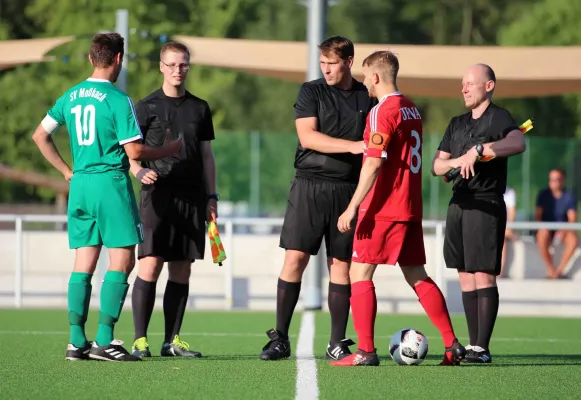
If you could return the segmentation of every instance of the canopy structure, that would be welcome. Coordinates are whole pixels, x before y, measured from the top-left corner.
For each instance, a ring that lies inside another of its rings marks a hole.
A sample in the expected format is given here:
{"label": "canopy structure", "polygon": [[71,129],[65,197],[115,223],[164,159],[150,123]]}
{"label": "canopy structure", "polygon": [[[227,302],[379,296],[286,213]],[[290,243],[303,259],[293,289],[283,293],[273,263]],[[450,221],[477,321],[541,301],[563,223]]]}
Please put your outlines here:
{"label": "canopy structure", "polygon": [[[553,47],[452,46],[372,44],[355,44],[355,58],[353,72],[358,79],[362,79],[361,63],[366,56],[377,50],[390,50],[398,55],[400,62],[398,87],[407,95],[436,98],[456,98],[460,96],[462,76],[468,66],[475,63],[487,63],[494,69],[497,77],[497,87],[494,97],[536,97],[581,92],[581,46]],[[308,50],[307,42],[294,42],[205,38],[174,35],[173,39],[186,44],[192,52],[192,62],[196,64],[234,69],[301,83],[306,79]]]}
{"label": "canopy structure", "polygon": [[51,50],[74,39],[74,36],[60,37],[36,39],[8,40],[4,40],[0,41],[0,70],[14,67],[19,65],[49,61],[51,59],[45,55]]}
{"label": "canopy structure", "polygon": [[[581,46],[553,47],[452,46],[369,44],[356,44],[356,53],[353,72],[358,79],[362,79],[361,62],[369,54],[377,50],[387,49],[396,53],[400,60],[398,86],[404,93],[414,96],[437,98],[455,98],[460,96],[461,78],[467,66],[480,62],[489,64],[495,71],[498,79],[495,97],[536,97],[581,92]],[[196,64],[233,69],[295,82],[302,82],[307,78],[307,42],[293,42],[235,39],[203,38],[177,35],[172,38],[186,44],[192,52],[192,62]],[[74,36],[49,38],[0,41],[0,70],[20,65],[51,60],[46,54],[54,48],[73,40]]]}

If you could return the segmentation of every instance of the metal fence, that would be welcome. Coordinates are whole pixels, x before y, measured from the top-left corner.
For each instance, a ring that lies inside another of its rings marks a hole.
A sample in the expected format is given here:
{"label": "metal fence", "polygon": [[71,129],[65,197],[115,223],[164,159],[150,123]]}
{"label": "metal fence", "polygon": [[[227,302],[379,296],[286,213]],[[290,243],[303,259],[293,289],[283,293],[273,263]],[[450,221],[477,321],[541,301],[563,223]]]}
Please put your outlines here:
{"label": "metal fence", "polygon": [[[226,132],[218,132],[214,146],[217,161],[218,183],[222,198],[235,202],[248,203],[251,216],[283,216],[290,182],[294,174],[294,158],[297,142],[296,133]],[[516,191],[517,199],[517,220],[532,220],[537,193],[547,186],[549,169],[558,167],[567,171],[567,186],[577,194],[577,198],[581,197],[581,175],[577,172],[581,167],[581,141],[577,139],[569,139],[527,136],[527,151],[521,155],[510,157],[509,164],[508,185]],[[425,134],[422,153],[423,171],[423,190],[425,218],[432,220],[444,219],[451,194],[452,184],[447,184],[440,178],[433,177],[430,172],[432,158],[442,138],[441,134]]]}
{"label": "metal fence", "polygon": [[[231,309],[233,297],[233,268],[236,263],[245,263],[233,251],[232,245],[235,239],[235,228],[239,226],[264,227],[281,227],[283,220],[279,218],[233,218],[229,219],[223,218],[220,223],[225,250],[228,256],[228,261],[224,265],[224,309]],[[24,249],[23,240],[24,234],[23,223],[46,223],[63,224],[67,222],[67,215],[36,215],[0,214],[0,222],[14,222],[16,261],[14,268],[14,306],[18,308],[22,306],[23,289]],[[446,268],[441,251],[443,245],[445,226],[445,221],[439,220],[427,220],[423,222],[424,228],[435,229],[435,254],[430,255],[435,262],[435,281],[441,288],[444,284],[444,273]],[[536,230],[544,228],[551,230],[569,229],[577,231],[581,230],[581,223],[515,222],[509,222],[508,227],[518,230]],[[98,265],[96,273],[102,278],[107,268],[107,256],[103,253]],[[307,296],[314,297],[320,296],[321,290],[311,282],[304,285],[306,290],[316,291],[316,293],[307,293]]]}

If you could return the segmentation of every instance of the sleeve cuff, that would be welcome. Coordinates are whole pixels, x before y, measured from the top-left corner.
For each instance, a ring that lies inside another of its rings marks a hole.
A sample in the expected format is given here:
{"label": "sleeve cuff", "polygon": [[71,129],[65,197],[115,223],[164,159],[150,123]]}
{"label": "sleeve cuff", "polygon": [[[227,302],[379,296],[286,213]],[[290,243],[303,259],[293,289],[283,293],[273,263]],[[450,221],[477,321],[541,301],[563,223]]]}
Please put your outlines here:
{"label": "sleeve cuff", "polygon": [[131,138],[126,139],[119,141],[119,144],[122,145],[142,139],[142,135],[137,135]]}
{"label": "sleeve cuff", "polygon": [[309,118],[313,118],[313,117],[317,118],[319,116],[315,113],[309,112],[299,112],[295,113],[295,119]]}
{"label": "sleeve cuff", "polygon": [[387,153],[388,152],[377,149],[372,148],[367,150],[367,157],[387,159]]}

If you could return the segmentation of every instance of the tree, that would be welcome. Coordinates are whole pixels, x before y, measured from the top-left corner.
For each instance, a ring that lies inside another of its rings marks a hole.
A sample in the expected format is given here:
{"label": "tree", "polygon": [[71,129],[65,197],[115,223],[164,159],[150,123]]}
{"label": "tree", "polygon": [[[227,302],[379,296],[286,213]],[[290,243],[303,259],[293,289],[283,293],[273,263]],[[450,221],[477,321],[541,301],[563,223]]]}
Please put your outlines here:
{"label": "tree", "polygon": [[[499,33],[499,44],[509,46],[572,46],[581,44],[581,31],[576,27],[581,15],[581,2],[569,0],[543,0],[533,5],[527,12],[522,14]],[[539,134],[563,137],[581,136],[581,96],[576,94],[529,99],[515,106],[538,117]]]}
{"label": "tree", "polygon": [[[578,155],[580,148],[577,140],[562,140],[566,138],[581,137],[581,94],[569,94],[568,95],[537,98],[522,100],[514,100],[509,102],[512,111],[524,118],[535,116],[537,120],[537,126],[533,132],[528,150],[529,158],[533,161],[528,176],[531,198],[525,200],[525,209],[532,210],[536,193],[546,185],[549,169],[557,167],[564,168],[568,173],[568,186],[574,189],[577,195],[581,195],[581,176],[578,172],[581,166],[581,160]],[[510,46],[571,46],[581,44],[581,31],[576,27],[581,16],[581,2],[570,0],[542,0],[531,6],[526,13],[522,13],[507,26],[499,32],[499,44]],[[511,161],[512,165],[518,162],[520,157]],[[525,63],[522,68],[528,68]],[[517,179],[524,180],[517,175]]]}
{"label": "tree", "polygon": [[[3,94],[0,103],[6,117],[0,120],[0,130],[10,134],[0,136],[0,159],[13,167],[58,175],[39,154],[29,137],[46,112],[64,91],[90,75],[91,67],[87,60],[90,39],[97,31],[113,31],[116,10],[125,7],[131,10],[130,25],[134,32],[129,39],[129,50],[128,93],[135,99],[140,99],[160,86],[159,63],[160,34],[178,34],[226,36],[236,17],[240,1],[187,2],[165,1],[107,0],[93,2],[86,0],[63,0],[56,2],[48,0],[39,0],[34,2],[28,2],[26,9],[13,9],[15,21],[30,21],[30,26],[42,33],[33,36],[54,36],[77,35],[77,40],[55,49],[52,53],[56,58],[56,62],[22,66],[2,74],[0,78],[0,88]],[[191,73],[188,88],[207,100],[211,104],[232,86],[237,72],[206,68],[195,68]],[[26,187],[26,196],[35,199],[53,200],[55,193],[32,187]],[[69,161],[67,132],[63,129],[54,136],[61,153]],[[20,191],[5,190],[0,192],[0,201],[12,201]],[[221,107],[213,107],[215,112],[214,119],[219,128],[221,121]],[[3,25],[5,36],[14,28]],[[13,187],[3,182],[4,187]],[[192,20],[199,22],[192,24]]]}
{"label": "tree", "polygon": [[[306,39],[306,9],[300,0],[212,0],[144,0],[104,0],[100,2],[85,0],[24,0],[3,5],[0,38],[76,35],[78,39],[54,50],[55,62],[24,66],[0,73],[0,106],[4,111],[0,126],[0,160],[13,167],[58,175],[43,159],[30,139],[32,132],[47,110],[64,91],[90,74],[91,68],[86,58],[91,36],[98,31],[114,29],[115,11],[119,8],[130,9],[128,92],[136,101],[160,86],[159,51],[163,37],[179,34],[196,36],[301,41]],[[489,45],[504,44],[577,44],[581,33],[575,29],[581,3],[562,0],[517,0],[510,2],[498,0],[416,0],[341,0],[329,8],[327,35],[344,35],[355,41],[391,44]],[[294,172],[292,161],[297,141],[294,125],[293,107],[300,84],[219,68],[195,66],[189,71],[188,90],[208,101],[212,109],[217,135],[215,143],[219,185],[222,197],[237,201],[249,199],[250,141],[249,131],[261,131],[261,160],[262,202],[279,206],[284,203],[290,178]],[[570,137],[579,127],[580,102],[577,96],[560,96],[554,98],[501,101],[519,121],[534,115],[539,119],[535,134],[562,132]],[[426,142],[436,143],[452,116],[465,111],[458,92],[458,99],[414,99],[422,112],[425,133],[437,139],[427,138]],[[0,201],[32,200],[54,201],[54,192],[0,182]],[[60,151],[68,158],[68,134],[64,130],[55,135]]]}

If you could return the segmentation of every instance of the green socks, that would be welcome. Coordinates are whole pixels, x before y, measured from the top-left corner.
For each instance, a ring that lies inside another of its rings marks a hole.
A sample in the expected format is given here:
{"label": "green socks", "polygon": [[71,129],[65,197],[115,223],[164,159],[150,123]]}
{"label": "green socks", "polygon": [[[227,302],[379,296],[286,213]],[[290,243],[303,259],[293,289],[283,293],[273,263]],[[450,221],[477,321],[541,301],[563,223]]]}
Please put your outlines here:
{"label": "green socks", "polygon": [[[129,286],[127,283],[128,274],[116,271],[108,271],[105,276],[100,295],[101,309],[99,317],[99,322],[96,340],[97,344],[101,346],[109,345],[113,340],[114,325],[118,320],[124,303]],[[85,332],[85,324],[87,320],[92,288],[91,282],[92,274],[77,272],[73,272],[70,277],[68,291],[68,318],[70,329],[70,343],[79,348],[85,346],[88,341]]]}
{"label": "green socks", "polygon": [[127,283],[128,274],[117,271],[110,270],[105,275],[101,290],[100,297],[101,308],[100,312],[98,329],[96,339],[97,345],[102,346],[108,346],[113,340],[114,324],[118,321],[127,293],[129,286]]}
{"label": "green socks", "polygon": [[85,325],[87,318],[91,295],[92,288],[91,283],[92,274],[77,272],[73,272],[70,277],[68,289],[68,318],[70,329],[70,343],[79,348],[84,346],[88,342],[85,333]]}

